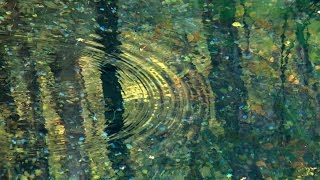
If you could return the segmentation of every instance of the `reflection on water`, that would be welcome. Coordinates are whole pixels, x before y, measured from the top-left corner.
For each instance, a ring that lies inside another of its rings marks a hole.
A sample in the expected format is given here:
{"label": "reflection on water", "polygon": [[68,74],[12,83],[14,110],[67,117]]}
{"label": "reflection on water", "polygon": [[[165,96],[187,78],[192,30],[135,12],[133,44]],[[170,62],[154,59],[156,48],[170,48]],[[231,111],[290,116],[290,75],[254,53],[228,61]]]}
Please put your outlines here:
{"label": "reflection on water", "polygon": [[289,1],[227,1],[223,0],[209,1],[178,1],[174,0],[154,1],[110,1],[106,0],[78,1],[0,0],[0,179],[270,179],[313,179],[319,177],[320,157],[319,75],[320,63],[319,48],[320,2],[303,0]]}

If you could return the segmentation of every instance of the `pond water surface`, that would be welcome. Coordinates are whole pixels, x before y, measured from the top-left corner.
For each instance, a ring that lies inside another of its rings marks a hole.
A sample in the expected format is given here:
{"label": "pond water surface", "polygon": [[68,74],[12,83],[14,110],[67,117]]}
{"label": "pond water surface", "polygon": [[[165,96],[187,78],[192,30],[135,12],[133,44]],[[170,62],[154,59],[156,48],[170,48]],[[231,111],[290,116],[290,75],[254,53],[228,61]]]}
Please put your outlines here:
{"label": "pond water surface", "polygon": [[138,180],[145,179],[165,180],[236,179],[248,180],[267,179],[320,179],[320,3],[316,0],[263,0],[259,1],[245,0],[33,0],[0,0],[0,179],[122,179]]}

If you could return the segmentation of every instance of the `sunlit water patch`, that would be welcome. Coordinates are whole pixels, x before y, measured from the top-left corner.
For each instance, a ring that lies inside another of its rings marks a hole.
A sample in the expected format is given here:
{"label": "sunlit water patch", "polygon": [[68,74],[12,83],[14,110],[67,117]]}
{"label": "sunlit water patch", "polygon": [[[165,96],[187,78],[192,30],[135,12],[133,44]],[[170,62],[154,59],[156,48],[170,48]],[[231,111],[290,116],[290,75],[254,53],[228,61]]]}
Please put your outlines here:
{"label": "sunlit water patch", "polygon": [[[125,110],[124,118],[125,126],[122,133],[130,133],[134,138],[141,137],[147,137],[155,131],[167,131],[172,133],[176,130],[181,128],[181,123],[184,121],[192,121],[192,116],[196,114],[198,108],[198,116],[206,118],[210,115],[208,107],[212,98],[210,100],[210,87],[204,77],[199,74],[193,74],[190,72],[184,77],[180,77],[166,65],[158,59],[159,57],[147,57],[130,55],[131,52],[124,52],[122,59],[117,61],[115,65],[118,69],[118,76],[121,84]],[[192,75],[198,76],[197,82],[189,78]],[[203,89],[198,89],[198,85],[202,85]]]}

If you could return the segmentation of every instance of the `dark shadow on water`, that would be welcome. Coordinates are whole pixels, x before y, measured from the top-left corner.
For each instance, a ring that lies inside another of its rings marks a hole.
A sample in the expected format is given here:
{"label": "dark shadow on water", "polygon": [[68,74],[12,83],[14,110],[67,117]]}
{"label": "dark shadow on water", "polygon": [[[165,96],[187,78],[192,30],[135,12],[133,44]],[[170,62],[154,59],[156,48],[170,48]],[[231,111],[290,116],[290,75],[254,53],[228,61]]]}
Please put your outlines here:
{"label": "dark shadow on water", "polygon": [[[121,87],[117,77],[117,71],[116,67],[110,64],[101,63],[104,64],[101,68],[102,73],[101,78],[102,83],[106,109],[105,113],[106,121],[106,127],[105,132],[109,135],[115,135],[122,130],[124,125],[123,118],[123,114],[125,110],[123,106],[123,99],[121,93]],[[103,51],[105,51],[107,55],[117,56],[121,53],[118,47],[121,43],[117,38],[119,31],[118,33],[117,1],[109,1],[100,1],[95,4],[97,13],[98,13],[97,21],[100,27],[96,31],[98,35],[99,35],[103,38],[96,41],[100,43],[105,46],[104,47]],[[109,142],[110,146],[108,147],[110,151],[109,155],[108,155],[114,169],[117,170],[121,167],[125,167],[125,169],[123,170],[126,177],[133,177],[133,172],[127,163],[126,163],[130,156],[128,149],[124,143],[124,139],[114,139]]]}
{"label": "dark shadow on water", "polygon": [[116,69],[114,66],[107,64],[102,67],[102,72],[103,70],[101,77],[103,88],[103,94],[105,99],[106,105],[106,109],[105,114],[107,121],[108,119],[108,124],[106,130],[109,136],[110,135],[114,134],[120,131],[124,124],[123,123],[122,114],[123,116],[124,108],[122,102],[123,100],[121,94],[121,87],[116,76]]}

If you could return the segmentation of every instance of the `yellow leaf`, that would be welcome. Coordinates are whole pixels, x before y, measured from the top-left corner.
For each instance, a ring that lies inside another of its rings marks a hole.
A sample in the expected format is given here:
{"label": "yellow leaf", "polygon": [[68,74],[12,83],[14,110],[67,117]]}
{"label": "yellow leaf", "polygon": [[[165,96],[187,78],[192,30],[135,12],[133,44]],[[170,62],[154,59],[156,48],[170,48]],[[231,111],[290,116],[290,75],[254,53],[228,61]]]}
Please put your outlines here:
{"label": "yellow leaf", "polygon": [[285,44],[287,46],[288,46],[292,43],[290,41],[286,41]]}
{"label": "yellow leaf", "polygon": [[295,79],[292,83],[296,85],[299,84],[299,80]]}
{"label": "yellow leaf", "polygon": [[295,76],[292,74],[288,76],[288,81],[290,81],[291,82],[295,80]]}
{"label": "yellow leaf", "polygon": [[274,62],[274,57],[270,57],[269,62]]}
{"label": "yellow leaf", "polygon": [[288,81],[292,83],[297,85],[298,83],[299,85],[299,79],[298,81],[297,77],[292,74],[288,76]]}
{"label": "yellow leaf", "polygon": [[231,26],[238,27],[242,27],[243,25],[239,22],[235,22],[231,24],[233,25]]}

